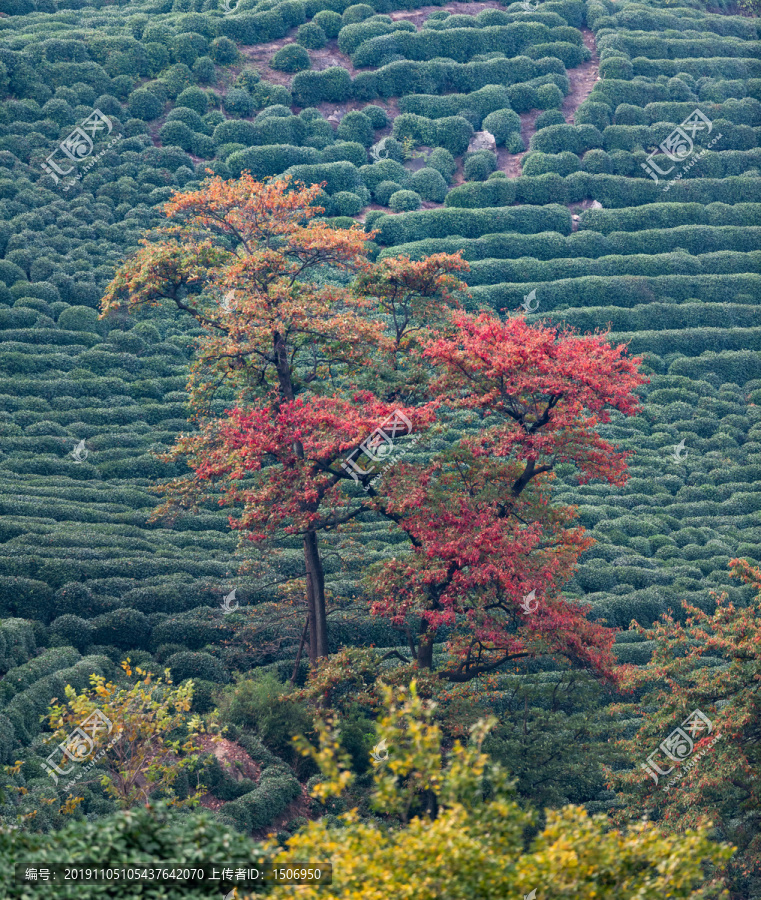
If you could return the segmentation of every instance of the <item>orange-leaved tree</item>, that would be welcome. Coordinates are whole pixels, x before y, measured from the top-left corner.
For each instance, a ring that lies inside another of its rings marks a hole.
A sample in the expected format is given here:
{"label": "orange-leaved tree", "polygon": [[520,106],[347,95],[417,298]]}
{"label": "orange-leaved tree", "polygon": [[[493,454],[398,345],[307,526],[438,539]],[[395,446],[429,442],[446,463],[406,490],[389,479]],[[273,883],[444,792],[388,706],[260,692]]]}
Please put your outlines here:
{"label": "orange-leaved tree", "polygon": [[761,732],[761,699],[758,692],[761,679],[761,569],[739,558],[729,561],[732,574],[754,588],[755,596],[746,604],[736,605],[724,595],[717,596],[715,609],[709,612],[684,602],[683,623],[667,614],[650,629],[637,626],[641,634],[653,643],[653,656],[647,665],[622,667],[621,686],[636,692],[637,702],[610,707],[611,714],[640,720],[641,725],[635,737],[620,742],[634,768],[608,772],[610,786],[618,791],[622,806],[616,816],[619,823],[644,815],[677,832],[689,828],[703,817],[711,820],[720,834],[736,843],[739,850],[729,869],[733,897],[756,897],[761,891]]}
{"label": "orange-leaved tree", "polygon": [[[315,218],[324,210],[312,204],[321,190],[278,177],[257,182],[247,173],[236,181],[210,180],[200,190],[176,194],[164,207],[170,223],[145,239],[137,254],[120,268],[103,298],[103,314],[125,305],[132,309],[167,303],[192,316],[202,330],[188,383],[198,431],[180,435],[169,457],[186,460],[192,472],[165,485],[166,500],[156,515],[170,515],[179,508],[194,508],[211,498],[234,509],[229,524],[257,542],[282,532],[302,537],[311,662],[328,654],[325,581],[318,534],[354,519],[370,502],[367,493],[345,492],[342,484],[364,484],[369,477],[345,462],[389,416],[404,424],[404,433],[423,430],[434,423],[434,411],[426,401],[407,407],[395,398],[417,392],[421,378],[419,371],[394,364],[410,340],[419,341],[420,313],[454,302],[460,282],[451,274],[464,266],[459,257],[439,254],[420,262],[389,260],[373,265],[367,257],[368,235],[359,226],[338,230]],[[214,414],[212,401],[219,396],[230,402],[224,415]]]}

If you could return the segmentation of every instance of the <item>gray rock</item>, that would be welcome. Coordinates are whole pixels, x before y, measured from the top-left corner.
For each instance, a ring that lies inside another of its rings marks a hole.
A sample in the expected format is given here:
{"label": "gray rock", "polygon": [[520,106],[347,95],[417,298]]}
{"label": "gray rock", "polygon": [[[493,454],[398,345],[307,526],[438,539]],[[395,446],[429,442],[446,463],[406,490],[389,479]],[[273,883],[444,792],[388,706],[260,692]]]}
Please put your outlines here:
{"label": "gray rock", "polygon": [[468,152],[473,152],[481,150],[488,150],[496,153],[496,141],[493,134],[484,130],[475,133],[471,139],[468,148]]}

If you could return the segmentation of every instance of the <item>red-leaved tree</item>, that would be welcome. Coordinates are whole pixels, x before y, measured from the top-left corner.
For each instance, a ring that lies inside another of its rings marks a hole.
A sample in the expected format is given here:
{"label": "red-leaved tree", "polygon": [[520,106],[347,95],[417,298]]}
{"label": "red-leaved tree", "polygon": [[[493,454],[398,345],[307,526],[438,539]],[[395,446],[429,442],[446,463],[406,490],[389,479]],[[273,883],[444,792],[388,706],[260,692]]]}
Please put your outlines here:
{"label": "red-leaved tree", "polygon": [[[540,325],[529,326],[523,316],[502,321],[490,314],[453,313],[449,333],[428,342],[423,354],[434,370],[430,388],[441,416],[464,410],[479,427],[425,467],[402,465],[376,500],[378,510],[405,530],[412,544],[412,552],[387,562],[372,580],[379,597],[373,608],[407,630],[411,649],[420,667],[431,668],[437,631],[442,625],[455,629],[448,646],[454,664],[440,674],[453,681],[466,681],[516,658],[539,653],[556,653],[610,675],[612,632],[589,622],[582,608],[563,599],[559,591],[572,574],[579,555],[593,543],[576,523],[573,509],[551,504],[553,472],[558,463],[573,463],[582,482],[598,477],[620,486],[626,478],[626,455],[597,433],[596,425],[608,421],[611,409],[631,416],[638,408],[635,390],[645,379],[636,372],[639,360],[628,357],[624,346],[611,347],[603,335],[576,335]],[[418,623],[415,636],[409,622]]]}

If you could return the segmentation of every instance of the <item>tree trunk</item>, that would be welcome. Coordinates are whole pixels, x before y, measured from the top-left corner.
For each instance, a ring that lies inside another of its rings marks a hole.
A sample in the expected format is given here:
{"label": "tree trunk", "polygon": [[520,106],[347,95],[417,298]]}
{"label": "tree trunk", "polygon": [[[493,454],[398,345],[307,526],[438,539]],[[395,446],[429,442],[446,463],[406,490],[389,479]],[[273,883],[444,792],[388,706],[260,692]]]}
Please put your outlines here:
{"label": "tree trunk", "polygon": [[[309,611],[309,650],[310,664],[314,669],[319,658],[328,657],[327,626],[324,581],[324,573],[320,556],[316,532],[307,532],[303,539],[308,607]],[[273,337],[273,346],[279,383],[280,396],[287,402],[292,402],[295,398],[291,373],[286,344],[279,332],[274,332]],[[300,441],[295,440],[293,444],[294,452],[298,459],[304,460],[304,449]]]}
{"label": "tree trunk", "polygon": [[308,612],[302,633],[293,671],[291,679],[291,684],[294,685],[298,674],[302,655],[309,627],[310,617]]}
{"label": "tree trunk", "polygon": [[314,668],[319,658],[328,656],[327,624],[324,581],[324,573],[321,561],[317,539],[317,535],[313,531],[304,535],[304,554],[307,578],[307,593],[309,605],[310,645],[310,663]]}
{"label": "tree trunk", "polygon": [[426,623],[424,621],[421,625],[421,631],[417,651],[417,655],[416,660],[418,668],[431,670],[433,665],[433,648],[435,636],[435,631],[428,631]]}

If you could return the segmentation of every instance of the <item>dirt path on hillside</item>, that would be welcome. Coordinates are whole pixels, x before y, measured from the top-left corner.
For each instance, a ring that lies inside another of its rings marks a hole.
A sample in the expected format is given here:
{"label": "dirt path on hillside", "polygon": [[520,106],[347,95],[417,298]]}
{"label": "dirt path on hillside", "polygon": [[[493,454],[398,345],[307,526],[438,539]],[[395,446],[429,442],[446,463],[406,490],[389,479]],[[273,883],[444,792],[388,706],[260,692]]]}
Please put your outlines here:
{"label": "dirt path on hillside", "polygon": [[462,2],[454,2],[441,6],[432,5],[419,8],[415,10],[403,10],[389,13],[390,18],[395,21],[402,19],[410,21],[419,29],[424,21],[434,12],[445,11],[455,14],[476,15],[483,10],[491,8],[504,10],[504,6],[495,0],[485,0],[485,2],[466,3]]}
{"label": "dirt path on hillside", "polygon": [[[591,58],[577,67],[566,70],[570,83],[570,92],[565,98],[560,110],[568,124],[574,124],[574,115],[579,106],[587,99],[599,77],[599,59],[592,31],[586,28],[581,29],[584,43],[591,53]],[[518,154],[511,154],[504,148],[498,148],[498,167],[510,177],[517,177],[521,175],[522,160],[528,151]],[[532,110],[527,113],[520,114],[521,122],[521,136],[527,149],[535,130],[536,121],[541,112],[540,110]]]}

